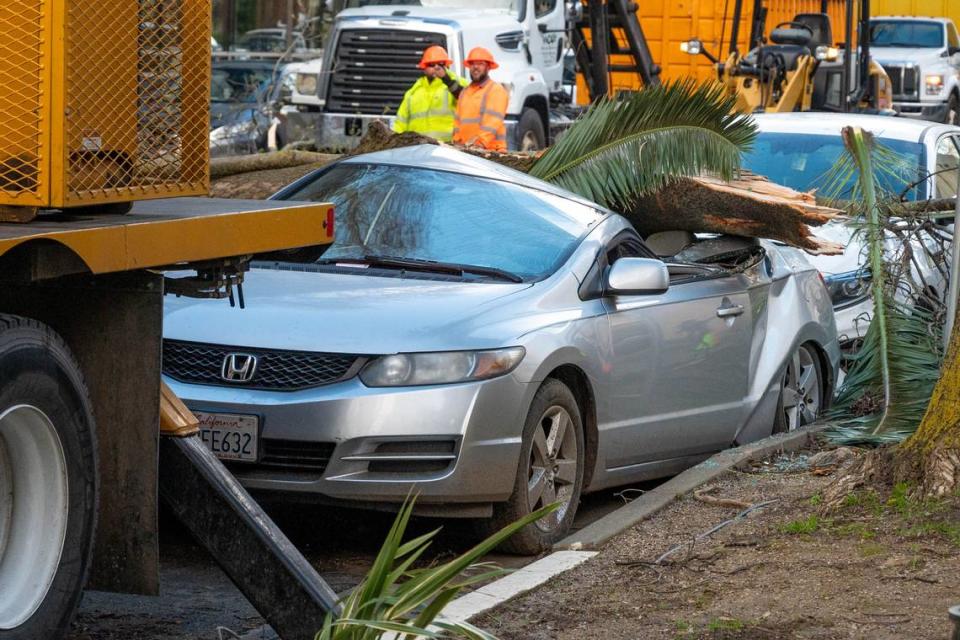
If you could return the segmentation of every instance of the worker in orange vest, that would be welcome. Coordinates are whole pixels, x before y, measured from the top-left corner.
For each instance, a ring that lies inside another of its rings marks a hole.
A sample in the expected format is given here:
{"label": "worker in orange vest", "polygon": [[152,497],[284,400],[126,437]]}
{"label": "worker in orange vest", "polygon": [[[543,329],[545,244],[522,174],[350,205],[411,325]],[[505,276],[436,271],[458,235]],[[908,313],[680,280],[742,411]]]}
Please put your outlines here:
{"label": "worker in orange vest", "polygon": [[471,76],[471,84],[462,90],[458,98],[452,142],[497,151],[506,151],[506,131],[504,121],[510,95],[503,86],[489,78],[489,71],[498,67],[491,53],[486,48],[476,47],[471,50],[465,62]]}

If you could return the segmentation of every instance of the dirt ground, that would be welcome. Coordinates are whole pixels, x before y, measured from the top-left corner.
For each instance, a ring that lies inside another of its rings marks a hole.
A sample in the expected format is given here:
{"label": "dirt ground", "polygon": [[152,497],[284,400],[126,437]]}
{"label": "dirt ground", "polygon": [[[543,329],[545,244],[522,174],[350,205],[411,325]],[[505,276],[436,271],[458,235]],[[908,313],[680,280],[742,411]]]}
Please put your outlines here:
{"label": "dirt ground", "polygon": [[[946,610],[960,601],[960,495],[934,502],[911,499],[908,487],[863,490],[847,499],[841,510],[819,514],[820,493],[832,478],[811,472],[805,453],[773,460],[744,471],[732,471],[707,487],[709,497],[734,500],[751,505],[773,501],[699,541],[694,538],[745,511],[744,506],[719,506],[685,496],[660,513],[608,543],[597,557],[540,589],[512,601],[472,622],[506,640],[513,639],[757,639],[946,639],[952,628]],[[676,547],[659,565],[656,560]]]}

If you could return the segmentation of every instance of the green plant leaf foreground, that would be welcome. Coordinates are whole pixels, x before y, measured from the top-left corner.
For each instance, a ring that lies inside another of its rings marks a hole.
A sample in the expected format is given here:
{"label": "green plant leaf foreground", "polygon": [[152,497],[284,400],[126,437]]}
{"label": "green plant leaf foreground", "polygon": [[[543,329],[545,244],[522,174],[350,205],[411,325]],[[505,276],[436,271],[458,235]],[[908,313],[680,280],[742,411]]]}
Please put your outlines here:
{"label": "green plant leaf foreground", "polygon": [[[361,584],[343,600],[341,614],[328,613],[316,640],[375,640],[386,634],[394,634],[399,638],[425,638],[456,637],[474,640],[496,640],[492,635],[464,622],[451,622],[438,619],[443,610],[465,587],[502,575],[505,571],[501,569],[490,570],[491,563],[477,561],[522,528],[545,516],[559,507],[559,503],[549,505],[509,525],[456,558],[439,566],[415,570],[409,569],[430,545],[438,530],[422,535],[403,544],[402,540],[414,508],[415,498],[409,498],[400,509],[373,564]],[[462,577],[465,571],[485,569],[477,575]]]}

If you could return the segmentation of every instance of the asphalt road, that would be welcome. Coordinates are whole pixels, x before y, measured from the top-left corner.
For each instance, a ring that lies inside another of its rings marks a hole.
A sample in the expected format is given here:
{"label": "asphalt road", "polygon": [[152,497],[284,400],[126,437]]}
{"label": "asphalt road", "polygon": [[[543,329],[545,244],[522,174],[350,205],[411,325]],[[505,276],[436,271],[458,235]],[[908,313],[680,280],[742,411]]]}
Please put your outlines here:
{"label": "asphalt road", "polygon": [[[264,621],[210,557],[172,517],[161,512],[161,595],[157,597],[131,596],[88,591],[84,596],[69,640],[225,640],[263,625]],[[325,508],[286,507],[273,509],[270,514],[336,592],[342,592],[357,584],[371,563],[392,521],[392,515]],[[443,560],[467,549],[475,540],[468,521],[418,519],[411,522],[411,534],[443,527],[434,546],[434,558]],[[582,528],[622,505],[639,491],[652,489],[658,483],[649,483],[630,488],[623,487],[588,495],[581,503],[573,529]],[[506,567],[519,568],[534,558],[495,554],[487,559]]]}

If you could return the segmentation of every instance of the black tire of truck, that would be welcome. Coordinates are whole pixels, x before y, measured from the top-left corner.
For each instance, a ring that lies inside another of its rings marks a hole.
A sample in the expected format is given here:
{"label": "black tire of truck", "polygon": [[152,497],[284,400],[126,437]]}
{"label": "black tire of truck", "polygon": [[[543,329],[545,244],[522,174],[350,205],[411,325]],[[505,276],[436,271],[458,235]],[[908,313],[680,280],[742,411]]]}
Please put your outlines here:
{"label": "black tire of truck", "polygon": [[945,123],[951,125],[960,125],[960,98],[957,93],[953,92],[948,99],[947,112],[945,118]]}
{"label": "black tire of truck", "polygon": [[546,147],[546,138],[543,121],[538,111],[532,108],[524,108],[518,123],[517,136],[519,150],[523,152],[530,152],[542,150]]}
{"label": "black tire of truck", "polygon": [[[0,493],[6,492],[7,500],[0,499],[0,581],[6,593],[0,593],[0,640],[52,640],[62,638],[68,631],[86,581],[91,560],[98,505],[98,479],[95,428],[90,399],[81,370],[63,339],[47,325],[22,317],[0,314]],[[42,536],[50,540],[50,545],[36,543]],[[34,566],[28,571],[23,570],[28,561]],[[26,492],[35,499],[23,500]],[[22,577],[32,573],[32,581]]]}

